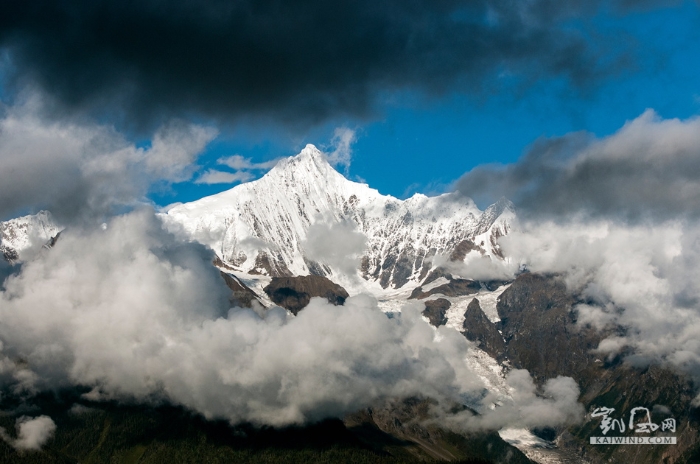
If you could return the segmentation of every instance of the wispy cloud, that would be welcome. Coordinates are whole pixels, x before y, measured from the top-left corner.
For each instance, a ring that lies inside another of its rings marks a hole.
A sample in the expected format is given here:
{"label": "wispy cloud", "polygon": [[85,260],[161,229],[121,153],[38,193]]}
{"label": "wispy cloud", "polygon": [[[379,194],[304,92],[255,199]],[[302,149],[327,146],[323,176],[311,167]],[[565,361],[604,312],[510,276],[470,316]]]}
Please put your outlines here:
{"label": "wispy cloud", "polygon": [[237,154],[217,159],[217,164],[233,169],[234,172],[218,170],[219,169],[208,169],[195,180],[195,184],[222,184],[245,183],[257,177],[261,171],[265,171],[270,169],[276,165],[280,158],[275,159],[263,162],[253,162],[251,158],[247,158]]}
{"label": "wispy cloud", "polygon": [[351,164],[352,156],[352,146],[356,139],[356,134],[355,130],[345,127],[339,127],[334,130],[334,134],[331,140],[332,151],[326,154],[329,163],[336,166],[342,166],[347,170]]}
{"label": "wispy cloud", "polygon": [[247,182],[255,177],[252,173],[245,171],[229,172],[210,169],[200,175],[195,181],[196,184],[230,184],[240,182]]}
{"label": "wispy cloud", "polygon": [[217,161],[218,164],[227,166],[232,169],[237,170],[263,170],[270,169],[276,165],[280,158],[264,162],[256,163],[252,162],[251,158],[246,158],[240,155],[233,155],[231,156],[219,158]]}

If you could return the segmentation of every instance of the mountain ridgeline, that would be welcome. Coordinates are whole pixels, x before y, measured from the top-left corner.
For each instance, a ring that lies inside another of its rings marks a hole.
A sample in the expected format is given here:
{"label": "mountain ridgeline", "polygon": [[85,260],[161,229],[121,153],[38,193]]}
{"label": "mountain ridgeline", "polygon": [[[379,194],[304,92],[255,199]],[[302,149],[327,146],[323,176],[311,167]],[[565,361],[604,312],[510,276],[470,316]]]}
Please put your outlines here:
{"label": "mountain ridgeline", "polygon": [[323,253],[311,253],[317,239],[309,232],[314,227],[321,227],[325,248],[343,249],[344,234],[360,234],[366,246],[350,251],[357,255],[358,273],[366,280],[379,283],[383,288],[399,288],[409,282],[417,283],[423,280],[432,267],[433,258],[439,255],[462,260],[469,252],[491,257],[502,256],[496,240],[510,231],[515,217],[512,204],[504,199],[482,211],[469,199],[455,192],[431,198],[418,193],[405,201],[384,195],[364,184],[349,181],[332,167],[321,152],[312,145],[307,145],[298,155],[282,160],[261,179],[240,185],[222,193],[171,208],[164,217],[166,222],[179,225],[193,239],[209,245],[232,271],[276,277],[313,274],[334,278],[348,272],[332,260],[324,260]]}

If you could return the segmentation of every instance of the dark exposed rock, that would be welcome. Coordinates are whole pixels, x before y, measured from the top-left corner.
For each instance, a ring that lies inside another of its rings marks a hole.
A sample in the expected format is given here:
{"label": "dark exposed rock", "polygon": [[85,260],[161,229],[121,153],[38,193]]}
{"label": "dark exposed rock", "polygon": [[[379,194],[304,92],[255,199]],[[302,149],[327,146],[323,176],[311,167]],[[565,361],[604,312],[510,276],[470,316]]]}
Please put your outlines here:
{"label": "dark exposed rock", "polygon": [[422,257],[422,261],[420,263],[421,270],[419,276],[419,280],[424,279],[430,270],[432,266],[432,260],[435,255],[436,249],[432,248],[427,251],[427,253]]}
{"label": "dark exposed rock", "polygon": [[251,308],[253,304],[253,301],[257,301],[260,305],[264,307],[260,300],[260,298],[255,292],[234,276],[220,271],[221,274],[227,286],[232,290],[232,294],[229,300],[232,305],[240,307]]}
{"label": "dark exposed rock", "polygon": [[[673,446],[623,446],[599,447],[593,446],[586,450],[591,461],[598,462],[669,463],[691,463],[700,462],[700,423],[697,408],[692,406],[692,401],[697,392],[691,380],[686,376],[661,366],[653,366],[636,368],[619,363],[613,366],[601,366],[596,374],[595,382],[586,382],[590,386],[583,391],[580,400],[589,412],[598,407],[603,406],[615,409],[614,418],[623,417],[628,420],[632,408],[640,406],[653,409],[653,405],[662,405],[668,408],[668,413],[652,410],[652,422],[659,424],[665,417],[674,417],[677,423],[677,444]],[[600,436],[600,418],[590,418],[578,427],[573,427],[570,432],[582,442],[586,443],[590,436]],[[692,458],[693,453],[698,453]]]}
{"label": "dark exposed rock", "polygon": [[498,239],[503,236],[502,232],[497,229],[496,231],[495,229],[489,238],[494,255],[502,259],[505,257],[498,242]]}
{"label": "dark exposed rock", "polygon": [[451,304],[447,299],[439,298],[438,299],[425,302],[426,309],[421,313],[429,319],[431,324],[438,327],[447,323],[446,311],[450,308]]}
{"label": "dark exposed rock", "polygon": [[360,271],[363,277],[367,280],[370,278],[370,261],[369,257],[365,256],[364,255],[361,259],[360,267]]}
{"label": "dark exposed rock", "polygon": [[406,284],[413,273],[414,263],[418,260],[415,254],[415,250],[409,246],[401,252],[394,266],[392,277],[392,283],[395,288],[399,288]]}
{"label": "dark exposed rock", "polygon": [[434,250],[429,250],[428,254],[422,249],[416,249],[409,245],[401,249],[394,247],[387,253],[383,260],[371,259],[366,255],[361,259],[360,270],[365,279],[378,279],[380,284],[384,289],[391,285],[395,288],[399,288],[406,284],[414,273],[419,272],[424,277],[430,269],[430,259],[434,254]]}
{"label": "dark exposed rock", "polygon": [[466,279],[451,279],[449,282],[433,288],[424,293],[421,286],[414,289],[409,298],[423,299],[431,295],[440,294],[451,297],[463,296],[478,293],[481,288],[481,284],[479,282]]}
{"label": "dark exposed rock", "polygon": [[466,255],[473,251],[479,252],[483,255],[486,251],[484,249],[478,246],[472,241],[467,239],[462,241],[455,247],[450,256],[450,261],[464,261]]}
{"label": "dark exposed rock", "polygon": [[263,289],[273,302],[289,310],[295,315],[308,304],[312,297],[324,297],[331,303],[337,305],[342,305],[349,296],[347,292],[344,288],[325,277],[313,275],[306,276],[286,277],[273,277],[271,282]]}
{"label": "dark exposed rock", "polygon": [[417,287],[414,289],[409,297],[409,299],[421,299],[425,298],[430,295],[429,294],[425,292],[422,291],[422,285],[421,287]]}
{"label": "dark exposed rock", "polygon": [[491,280],[487,281],[482,281],[480,282],[486,289],[490,291],[494,291],[500,287],[509,283],[509,281],[501,280]]}
{"label": "dark exposed rock", "polygon": [[481,308],[478,299],[474,298],[469,304],[465,313],[465,319],[463,325],[463,333],[467,339],[474,342],[483,350],[497,360],[502,361],[505,357],[506,347],[503,338],[494,324],[490,321]]}

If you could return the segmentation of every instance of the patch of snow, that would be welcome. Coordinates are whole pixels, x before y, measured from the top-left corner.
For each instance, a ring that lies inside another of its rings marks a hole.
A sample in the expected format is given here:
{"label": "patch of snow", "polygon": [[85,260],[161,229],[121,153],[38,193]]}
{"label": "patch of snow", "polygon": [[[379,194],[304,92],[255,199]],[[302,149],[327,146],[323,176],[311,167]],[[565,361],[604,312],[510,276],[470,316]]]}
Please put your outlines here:
{"label": "patch of snow", "polygon": [[491,322],[499,322],[500,318],[497,311],[497,302],[503,292],[509,288],[511,284],[507,284],[500,287],[494,291],[490,291],[483,289],[476,296],[479,300],[480,307]]}
{"label": "patch of snow", "polygon": [[586,464],[589,462],[578,456],[574,456],[556,447],[555,443],[547,441],[538,437],[528,430],[521,428],[504,428],[498,432],[503,440],[519,449],[531,460],[539,464]]}

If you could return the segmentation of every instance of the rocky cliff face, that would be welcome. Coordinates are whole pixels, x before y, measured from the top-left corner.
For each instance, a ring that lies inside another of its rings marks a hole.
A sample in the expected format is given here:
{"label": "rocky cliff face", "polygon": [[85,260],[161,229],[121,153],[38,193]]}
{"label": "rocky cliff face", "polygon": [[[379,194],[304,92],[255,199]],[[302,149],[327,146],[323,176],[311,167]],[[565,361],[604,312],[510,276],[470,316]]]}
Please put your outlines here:
{"label": "rocky cliff face", "polygon": [[463,333],[467,339],[476,343],[481,349],[485,351],[495,359],[503,361],[505,357],[506,349],[505,343],[495,324],[490,321],[481,308],[479,304],[479,300],[475,298],[470,302],[464,315],[465,319],[463,325]]}
{"label": "rocky cliff face", "polygon": [[507,345],[507,354],[517,367],[528,369],[537,383],[561,375],[576,377],[581,372],[594,365],[596,357],[591,354],[591,350],[595,349],[604,335],[590,328],[582,328],[576,324],[576,314],[571,310],[575,299],[567,290],[566,285],[559,278],[527,273],[518,277],[513,283],[501,296],[497,305],[498,314],[501,320],[500,328]]}
{"label": "rocky cliff face", "polygon": [[[432,258],[439,254],[449,257],[460,246],[457,256],[463,259],[469,252],[494,257],[500,256],[497,238],[508,233],[515,217],[511,203],[503,199],[482,213],[470,199],[453,193],[431,198],[418,194],[406,200],[383,195],[366,185],[349,181],[331,167],[321,152],[309,144],[299,155],[285,159],[259,180],[237,186],[228,191],[170,209],[164,217],[167,223],[180,227],[193,239],[212,246],[223,263],[239,272],[264,274],[274,276],[318,274],[331,277],[344,274],[332,263],[314,261],[309,255],[309,228],[321,224],[331,227],[342,223],[366,237],[366,247],[360,251],[358,275],[383,287],[400,287],[410,281],[420,282],[432,267]],[[335,239],[329,235],[328,242]]]}
{"label": "rocky cliff face", "polygon": [[423,316],[427,317],[433,326],[438,327],[446,324],[448,320],[445,314],[452,304],[446,298],[436,298],[438,299],[427,301],[425,303],[426,309],[422,312]]}

